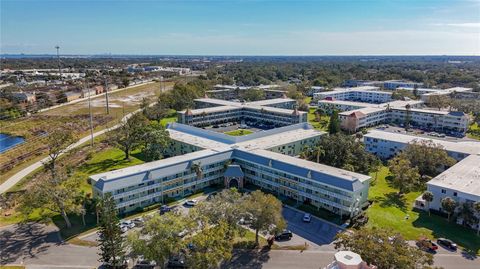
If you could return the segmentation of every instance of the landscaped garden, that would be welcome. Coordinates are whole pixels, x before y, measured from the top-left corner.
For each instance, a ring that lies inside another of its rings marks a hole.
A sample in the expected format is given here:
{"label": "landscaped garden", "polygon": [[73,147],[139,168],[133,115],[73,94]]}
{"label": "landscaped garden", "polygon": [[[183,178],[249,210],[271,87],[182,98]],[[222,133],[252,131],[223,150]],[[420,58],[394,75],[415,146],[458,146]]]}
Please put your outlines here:
{"label": "landscaped garden", "polygon": [[308,121],[315,129],[323,131],[327,131],[328,129],[328,125],[330,117],[327,115],[318,115],[321,117],[318,117],[315,113],[315,111],[318,109],[314,107],[310,107],[309,110],[307,117]]}
{"label": "landscaped garden", "polygon": [[458,225],[453,222],[448,222],[446,218],[432,214],[429,216],[427,212],[412,209],[415,200],[423,192],[417,191],[408,193],[401,196],[398,195],[398,190],[390,186],[388,180],[389,172],[387,167],[382,167],[376,177],[374,172],[371,175],[374,182],[370,188],[369,194],[369,198],[373,203],[367,211],[369,219],[367,226],[373,226],[391,229],[402,234],[407,240],[415,240],[422,236],[426,236],[432,238],[446,237],[452,240],[469,251],[474,253],[478,253],[480,249],[480,236],[476,235],[476,232],[463,226]]}
{"label": "landscaped garden", "polygon": [[244,129],[239,129],[235,130],[226,132],[224,133],[231,136],[241,136],[251,134],[253,133],[253,131]]}

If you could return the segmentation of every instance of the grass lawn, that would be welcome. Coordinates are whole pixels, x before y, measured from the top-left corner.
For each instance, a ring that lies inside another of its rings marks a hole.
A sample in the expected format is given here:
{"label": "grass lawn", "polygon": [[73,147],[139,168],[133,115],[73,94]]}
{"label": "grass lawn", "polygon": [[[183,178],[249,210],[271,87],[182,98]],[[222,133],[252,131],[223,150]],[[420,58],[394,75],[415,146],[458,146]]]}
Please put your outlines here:
{"label": "grass lawn", "polygon": [[475,139],[480,140],[480,125],[478,123],[474,123],[469,126],[469,130],[467,132],[467,137]]}
{"label": "grass lawn", "polygon": [[330,117],[326,115],[323,115],[320,120],[321,121],[317,121],[315,114],[315,112],[316,108],[311,107],[309,110],[307,117],[308,121],[315,129],[323,131],[327,131],[328,129],[328,125]]}
{"label": "grass lawn", "polygon": [[253,133],[253,131],[244,129],[239,129],[235,130],[223,133],[231,136],[240,136],[247,135]]}
{"label": "grass lawn", "polygon": [[[239,234],[234,238],[234,248],[239,249],[250,249],[254,248],[255,244],[255,234],[252,230],[245,229],[241,232],[244,233],[243,236]],[[268,245],[267,240],[259,234],[259,248]]]}
{"label": "grass lawn", "polygon": [[1,266],[0,264],[0,269],[23,269],[26,267],[24,266]]}
{"label": "grass lawn", "polygon": [[[476,235],[475,231],[447,221],[448,219],[435,215],[428,216],[428,213],[421,211],[413,210],[413,205],[415,198],[422,194],[419,192],[413,192],[406,194],[400,198],[397,194],[397,190],[388,185],[388,176],[389,172],[387,167],[383,167],[378,173],[376,183],[370,187],[369,195],[369,199],[373,201],[372,205],[367,211],[369,218],[368,226],[373,226],[391,229],[402,234],[407,240],[415,240],[422,235],[432,238],[446,237],[452,240],[469,251],[478,253],[480,249],[480,236]],[[371,174],[372,178],[375,178],[375,174]]]}

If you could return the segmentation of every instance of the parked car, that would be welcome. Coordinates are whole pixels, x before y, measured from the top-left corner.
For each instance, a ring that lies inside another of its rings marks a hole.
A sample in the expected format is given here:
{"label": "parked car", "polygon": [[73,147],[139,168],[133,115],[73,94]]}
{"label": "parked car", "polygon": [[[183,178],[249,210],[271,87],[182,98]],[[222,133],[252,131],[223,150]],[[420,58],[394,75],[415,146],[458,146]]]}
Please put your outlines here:
{"label": "parked car", "polygon": [[123,233],[127,232],[129,229],[127,226],[121,225],[120,226],[120,231]]}
{"label": "parked car", "polygon": [[309,222],[311,222],[311,214],[307,213],[305,213],[303,217],[303,222],[311,223]]}
{"label": "parked car", "polygon": [[286,230],[282,231],[282,232],[275,235],[275,240],[278,241],[286,240],[290,240],[293,236],[292,232],[288,230]]}
{"label": "parked car", "polygon": [[162,205],[160,208],[160,210],[159,210],[161,215],[172,210],[171,209],[170,207],[166,205]]}
{"label": "parked car", "polygon": [[137,227],[143,226],[144,224],[144,219],[142,217],[138,217],[132,220],[132,221],[135,225]]}
{"label": "parked car", "polygon": [[456,244],[452,241],[448,239],[444,238],[438,238],[437,241],[438,244],[443,246],[451,250],[457,251],[457,244]]}
{"label": "parked car", "polygon": [[151,261],[146,259],[142,256],[139,256],[137,261],[134,267],[134,268],[151,269],[155,268],[156,264],[156,262],[155,261]]}
{"label": "parked car", "polygon": [[103,267],[111,269],[109,268],[121,269],[128,268],[128,262],[127,260],[123,258],[123,260],[121,257],[117,257],[115,260],[115,263],[113,260],[106,262],[103,263]]}
{"label": "parked car", "polygon": [[185,256],[182,254],[178,254],[180,255],[175,255],[169,258],[167,265],[167,268],[187,268]]}
{"label": "parked car", "polygon": [[135,222],[134,224],[132,220],[125,220],[123,221],[122,221],[121,225],[125,226],[129,229],[131,229],[135,227]]}
{"label": "parked car", "polygon": [[421,249],[425,251],[431,252],[435,252],[438,248],[438,245],[429,239],[425,238],[420,238],[416,243],[417,246]]}
{"label": "parked car", "polygon": [[198,201],[197,203],[197,200],[193,199],[191,200],[187,200],[184,204],[185,206],[189,206],[192,207],[196,205],[197,205]]}
{"label": "parked car", "polygon": [[188,234],[188,230],[184,229],[186,230],[184,230],[179,233],[178,232],[178,236],[182,238],[186,236]]}

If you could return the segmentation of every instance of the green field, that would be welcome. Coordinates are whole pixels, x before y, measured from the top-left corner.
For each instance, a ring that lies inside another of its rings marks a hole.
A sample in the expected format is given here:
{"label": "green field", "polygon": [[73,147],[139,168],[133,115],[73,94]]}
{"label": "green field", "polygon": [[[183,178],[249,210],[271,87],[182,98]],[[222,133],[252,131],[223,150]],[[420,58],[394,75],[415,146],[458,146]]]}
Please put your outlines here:
{"label": "green field", "polygon": [[[367,211],[369,218],[368,226],[373,226],[387,228],[400,233],[408,240],[415,240],[424,235],[433,238],[445,237],[450,239],[471,252],[478,253],[480,249],[480,236],[476,235],[475,231],[447,221],[447,219],[433,214],[430,217],[427,212],[413,210],[413,204],[416,197],[420,196],[422,192],[413,192],[406,194],[401,197],[397,195],[398,190],[390,186],[388,182],[388,168],[384,167],[378,172],[376,183],[370,187],[369,195],[369,199],[373,201],[372,205]],[[374,172],[371,176],[375,178]]]}
{"label": "green field", "polygon": [[323,131],[327,131],[328,129],[328,125],[330,117],[326,115],[322,115],[320,119],[320,121],[317,121],[315,114],[315,112],[316,108],[311,107],[309,110],[307,117],[308,121],[315,129]]}
{"label": "green field", "polygon": [[239,129],[235,130],[223,133],[231,136],[241,136],[250,134],[254,133],[253,131],[244,129]]}

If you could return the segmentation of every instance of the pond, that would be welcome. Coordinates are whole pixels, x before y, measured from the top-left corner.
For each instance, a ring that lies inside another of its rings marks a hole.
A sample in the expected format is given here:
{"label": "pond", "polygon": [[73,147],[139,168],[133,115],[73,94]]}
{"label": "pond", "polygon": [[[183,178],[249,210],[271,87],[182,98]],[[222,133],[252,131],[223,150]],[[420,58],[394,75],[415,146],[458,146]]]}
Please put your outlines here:
{"label": "pond", "polygon": [[24,138],[23,137],[11,136],[7,134],[4,134],[0,133],[0,153],[2,153],[14,147],[15,146],[24,142]]}

